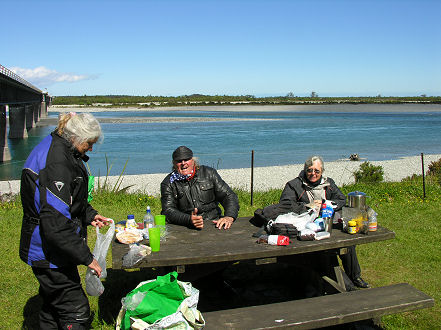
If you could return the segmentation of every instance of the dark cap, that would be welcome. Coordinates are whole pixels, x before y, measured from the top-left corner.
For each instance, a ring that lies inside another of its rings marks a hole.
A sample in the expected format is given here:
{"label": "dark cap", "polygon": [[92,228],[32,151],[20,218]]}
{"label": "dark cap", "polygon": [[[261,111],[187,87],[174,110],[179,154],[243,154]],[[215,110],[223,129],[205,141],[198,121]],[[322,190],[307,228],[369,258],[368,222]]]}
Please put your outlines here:
{"label": "dark cap", "polygon": [[180,146],[173,152],[172,157],[173,161],[183,160],[184,159],[189,159],[193,157],[193,153],[192,150],[185,146]]}

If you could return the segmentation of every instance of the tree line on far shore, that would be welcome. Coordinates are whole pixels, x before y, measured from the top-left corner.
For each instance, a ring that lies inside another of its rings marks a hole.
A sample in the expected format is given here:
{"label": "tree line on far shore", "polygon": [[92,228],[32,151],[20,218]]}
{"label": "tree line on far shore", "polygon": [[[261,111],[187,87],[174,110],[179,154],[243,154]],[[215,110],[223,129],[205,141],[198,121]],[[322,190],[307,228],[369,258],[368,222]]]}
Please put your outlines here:
{"label": "tree line on far shore", "polygon": [[266,105],[275,104],[282,105],[305,104],[336,104],[340,103],[357,104],[368,104],[373,103],[387,104],[410,103],[441,103],[441,96],[428,96],[424,95],[412,97],[397,97],[391,96],[385,97],[380,95],[373,97],[319,97],[316,92],[312,92],[310,97],[297,97],[291,92],[284,96],[258,97],[251,95],[230,96],[228,95],[207,95],[197,94],[178,96],[150,96],[108,95],[58,96],[52,98],[52,105],[72,105],[95,106],[126,106],[149,107],[165,106],[220,105],[237,105],[241,104],[256,105]]}

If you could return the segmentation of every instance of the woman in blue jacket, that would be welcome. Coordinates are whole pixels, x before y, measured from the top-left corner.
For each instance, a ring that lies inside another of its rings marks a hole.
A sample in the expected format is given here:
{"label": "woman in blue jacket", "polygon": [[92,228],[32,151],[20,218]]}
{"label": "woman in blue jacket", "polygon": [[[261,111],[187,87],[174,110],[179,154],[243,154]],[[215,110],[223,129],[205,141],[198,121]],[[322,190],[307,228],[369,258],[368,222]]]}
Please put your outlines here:
{"label": "woman in blue jacket", "polygon": [[86,239],[87,225],[91,225],[101,227],[107,223],[107,219],[94,210],[88,202],[88,173],[83,162],[88,160],[87,152],[92,150],[93,145],[102,135],[100,124],[91,114],[82,114],[68,113],[60,116],[57,129],[40,142],[29,155],[22,171],[21,182],[21,197],[23,209],[23,217],[20,244],[20,258],[30,266],[40,285],[39,292],[43,299],[43,304],[40,314],[40,329],[85,329],[89,321],[90,311],[88,300],[81,285],[77,267],[81,264],[91,268],[100,276],[101,268],[89,249]]}

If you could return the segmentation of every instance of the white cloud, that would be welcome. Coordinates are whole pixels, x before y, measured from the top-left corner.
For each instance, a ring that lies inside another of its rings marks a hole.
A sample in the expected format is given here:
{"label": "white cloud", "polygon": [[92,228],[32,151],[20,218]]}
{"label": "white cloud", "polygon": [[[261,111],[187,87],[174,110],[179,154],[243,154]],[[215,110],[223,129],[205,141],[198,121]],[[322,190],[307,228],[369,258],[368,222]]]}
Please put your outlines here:
{"label": "white cloud", "polygon": [[23,68],[17,67],[13,67],[9,69],[14,72],[21,77],[36,86],[46,86],[62,82],[75,82],[83,80],[94,79],[93,76],[73,74],[71,73],[61,73],[54,70],[49,69],[43,66],[32,69]]}

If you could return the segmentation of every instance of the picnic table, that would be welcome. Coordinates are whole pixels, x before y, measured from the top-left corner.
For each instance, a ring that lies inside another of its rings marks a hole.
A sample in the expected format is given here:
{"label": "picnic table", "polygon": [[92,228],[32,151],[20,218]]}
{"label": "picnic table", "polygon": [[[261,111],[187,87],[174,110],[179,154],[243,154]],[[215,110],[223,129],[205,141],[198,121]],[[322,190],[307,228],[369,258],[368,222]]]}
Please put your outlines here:
{"label": "picnic table", "polygon": [[[304,328],[313,328],[334,325],[379,317],[387,314],[434,306],[433,299],[407,284],[346,292],[342,277],[343,269],[336,263],[333,268],[335,275],[323,277],[340,293],[312,298],[261,306],[255,306],[204,313],[207,329],[213,328],[234,329],[273,328],[293,326]],[[190,229],[186,227],[168,224],[168,234],[165,242],[161,242],[160,251],[147,256],[132,268],[171,267],[181,273],[186,272],[186,267],[240,261],[254,261],[258,264],[275,263],[286,257],[322,251],[326,253],[345,253],[346,247],[383,241],[395,238],[395,232],[379,225],[377,231],[366,234],[348,234],[338,229],[333,230],[330,238],[317,241],[301,241],[293,239],[289,246],[276,246],[256,243],[257,238],[252,236],[260,229],[249,222],[250,216],[237,219],[229,230],[220,230],[213,225],[207,225],[201,230]],[[114,241],[112,245],[113,269],[123,269],[122,258],[129,251],[129,246]],[[330,303],[329,299],[332,299],[332,308],[326,313],[307,312],[314,306],[324,306]],[[277,312],[263,323],[257,322],[264,315],[272,312]],[[359,308],[363,304],[361,313]]]}
{"label": "picnic table", "polygon": [[[207,225],[201,230],[196,230],[181,226],[168,224],[168,234],[165,242],[161,242],[160,251],[146,257],[133,268],[169,266],[180,266],[221,262],[271,258],[327,250],[339,249],[351,246],[393,239],[396,236],[394,232],[380,226],[376,232],[371,232],[367,235],[361,234],[352,235],[345,233],[340,230],[334,229],[330,238],[318,241],[307,241],[291,240],[290,246],[274,246],[266,244],[256,244],[256,237],[251,236],[260,229],[249,222],[250,217],[243,217],[237,219],[229,230],[219,230],[213,225]],[[122,257],[129,251],[129,246],[115,241],[112,246],[113,269],[122,269]]]}

